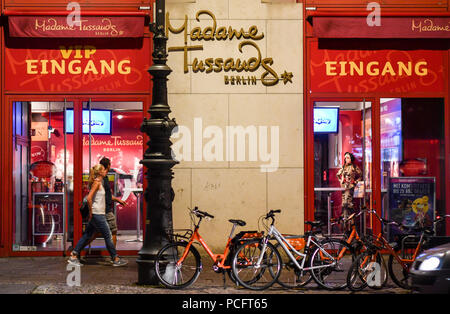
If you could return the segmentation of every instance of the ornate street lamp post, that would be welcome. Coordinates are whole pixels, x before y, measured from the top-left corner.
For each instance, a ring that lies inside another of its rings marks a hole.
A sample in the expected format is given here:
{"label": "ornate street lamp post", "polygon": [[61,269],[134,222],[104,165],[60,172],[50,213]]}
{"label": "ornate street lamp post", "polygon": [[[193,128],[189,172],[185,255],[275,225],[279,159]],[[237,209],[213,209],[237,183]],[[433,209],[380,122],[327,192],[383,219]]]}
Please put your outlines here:
{"label": "ornate street lamp post", "polygon": [[145,235],[142,248],[139,252],[138,265],[138,284],[149,285],[158,283],[154,270],[154,262],[157,252],[167,241],[166,229],[172,229],[172,202],[174,195],[171,184],[173,176],[172,168],[177,162],[172,158],[170,137],[173,129],[177,126],[175,119],[169,119],[168,115],[171,111],[167,99],[167,77],[172,70],[166,64],[168,55],[166,49],[167,38],[165,34],[165,0],[156,0],[156,22],[150,25],[150,29],[153,34],[154,49],[152,54],[153,64],[148,71],[153,76],[153,90],[152,103],[149,110],[150,119],[145,118],[140,130],[149,136],[148,147],[144,154],[144,159],[140,162],[146,167],[148,184],[144,194],[147,204],[147,218],[145,222]]}

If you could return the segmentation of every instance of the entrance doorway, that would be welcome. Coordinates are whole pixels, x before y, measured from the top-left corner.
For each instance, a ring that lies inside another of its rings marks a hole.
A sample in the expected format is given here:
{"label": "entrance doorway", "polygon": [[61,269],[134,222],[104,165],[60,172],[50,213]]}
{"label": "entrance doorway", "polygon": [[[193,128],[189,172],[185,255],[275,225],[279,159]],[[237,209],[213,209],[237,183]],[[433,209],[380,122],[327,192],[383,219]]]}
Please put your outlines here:
{"label": "entrance doorway", "polygon": [[[117,219],[118,232],[117,249],[134,251],[141,248],[140,240],[142,233],[142,167],[139,163],[143,155],[143,136],[139,129],[143,119],[143,101],[110,101],[98,102],[90,100],[63,101],[13,101],[13,179],[14,199],[13,206],[12,251],[67,251],[80,238],[83,227],[73,225],[82,219],[73,219],[78,213],[79,204],[74,204],[74,191],[81,190],[83,197],[88,192],[87,180],[90,168],[99,162],[102,157],[111,159],[111,170],[108,175],[114,195],[126,202],[127,206],[115,205],[114,209]],[[91,250],[105,250],[104,240],[100,239],[92,243]],[[82,127],[75,127],[74,117],[82,110]],[[74,173],[74,169],[82,169],[83,175],[80,181]],[[78,160],[75,156],[75,144],[82,153],[82,158]]]}
{"label": "entrance doorway", "polygon": [[[82,194],[83,198],[89,193],[88,179],[90,169],[97,164],[104,156],[111,161],[111,168],[108,174],[108,178],[113,196],[126,202],[126,207],[113,201],[113,212],[116,219],[117,229],[117,238],[116,249],[121,250],[139,250],[142,246],[143,196],[143,169],[140,161],[143,155],[143,134],[138,130],[143,120],[142,112],[143,108],[142,102],[117,102],[88,100],[82,102],[83,112],[83,121],[91,121],[91,125],[83,123],[83,136],[82,140],[83,150],[83,162],[82,166],[83,172]],[[102,238],[98,238],[91,243],[91,250],[106,250],[105,243]]]}
{"label": "entrance doorway", "polygon": [[[320,101],[314,102],[313,116],[314,124],[314,218],[326,223],[328,234],[338,235],[343,233],[342,226],[338,224],[334,225],[330,222],[342,215],[358,211],[364,205],[370,207],[372,199],[372,135],[371,130],[372,102],[363,100],[364,101]],[[354,174],[351,179],[356,181],[344,183],[347,178],[342,172],[346,153],[351,153]],[[365,216],[361,216],[357,224],[360,232],[366,232],[368,228],[371,228],[370,221],[366,221]]]}

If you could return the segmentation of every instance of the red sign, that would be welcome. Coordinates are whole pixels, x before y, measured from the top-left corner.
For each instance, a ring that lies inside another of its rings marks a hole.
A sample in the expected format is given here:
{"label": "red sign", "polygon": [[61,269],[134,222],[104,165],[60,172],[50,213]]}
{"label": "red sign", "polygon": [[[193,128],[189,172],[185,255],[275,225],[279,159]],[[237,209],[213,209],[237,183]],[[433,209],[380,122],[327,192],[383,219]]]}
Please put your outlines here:
{"label": "red sign", "polygon": [[[5,85],[7,91],[46,92],[103,92],[107,91],[116,92],[148,92],[150,84],[150,76],[148,72],[150,57],[150,41],[147,37],[139,40],[125,39],[116,40],[115,43],[104,43],[88,42],[81,43],[75,40],[73,44],[67,40],[50,44],[46,42],[49,48],[31,47],[26,47],[16,44],[19,48],[6,47],[5,52]],[[132,46],[129,41],[133,41]]]}
{"label": "red sign", "polygon": [[381,19],[381,26],[369,26],[366,17],[314,17],[314,36],[320,38],[450,38],[450,17],[389,17],[383,16]]}
{"label": "red sign", "polygon": [[372,92],[400,93],[409,92],[441,92],[445,90],[444,84],[445,80],[444,67],[445,51],[417,50],[406,51],[392,50],[331,50],[318,48],[318,41],[310,42],[309,54],[310,58],[310,84],[309,88],[311,92],[367,93]]}
{"label": "red sign", "polygon": [[55,169],[55,165],[51,162],[42,160],[43,161],[38,161],[32,164],[30,168],[30,172],[31,172],[33,176],[40,178],[50,178],[54,173]]}
{"label": "red sign", "polygon": [[121,16],[109,17],[82,16],[77,24],[68,25],[67,16],[10,16],[8,19],[9,23],[9,35],[12,37],[44,37],[71,38],[75,37],[104,38],[135,37],[142,37],[144,33],[144,17],[119,17]]}
{"label": "red sign", "polygon": [[47,235],[50,237],[57,234],[64,234],[64,193],[33,193],[33,222],[34,220],[33,229],[33,235]]}

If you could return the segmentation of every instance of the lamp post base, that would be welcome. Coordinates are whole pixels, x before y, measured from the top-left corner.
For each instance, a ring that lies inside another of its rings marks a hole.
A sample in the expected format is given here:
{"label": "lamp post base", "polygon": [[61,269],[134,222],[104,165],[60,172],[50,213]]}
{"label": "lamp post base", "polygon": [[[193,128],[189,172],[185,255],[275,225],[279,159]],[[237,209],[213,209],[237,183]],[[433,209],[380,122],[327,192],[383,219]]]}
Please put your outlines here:
{"label": "lamp post base", "polygon": [[140,258],[135,262],[138,264],[138,280],[137,284],[140,285],[158,285],[159,281],[156,275],[154,266],[155,264],[154,259],[150,260],[144,260]]}

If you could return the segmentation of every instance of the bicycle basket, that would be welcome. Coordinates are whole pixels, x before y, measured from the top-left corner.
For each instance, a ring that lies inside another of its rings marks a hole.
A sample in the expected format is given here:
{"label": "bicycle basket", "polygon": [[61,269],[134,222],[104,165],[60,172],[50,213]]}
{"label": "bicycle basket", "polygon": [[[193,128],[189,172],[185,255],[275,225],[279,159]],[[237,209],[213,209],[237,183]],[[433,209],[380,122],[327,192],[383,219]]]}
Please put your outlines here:
{"label": "bicycle basket", "polygon": [[233,245],[245,243],[244,242],[244,241],[253,240],[251,239],[259,238],[263,237],[263,232],[253,231],[242,231],[235,235],[235,236],[232,240]]}
{"label": "bicycle basket", "polygon": [[167,231],[166,229],[166,234],[170,242],[175,243],[173,242],[185,241],[189,240],[192,235],[192,230],[188,229],[168,229]]}
{"label": "bicycle basket", "polygon": [[381,250],[385,248],[384,243],[384,242],[378,239],[377,238],[377,237],[372,234],[368,234],[364,236],[363,235],[362,240],[363,242],[366,247],[369,248],[376,250]]}
{"label": "bicycle basket", "polygon": [[304,249],[306,243],[304,238],[299,237],[297,238],[286,238],[286,242],[290,244],[295,250],[299,251],[303,249]]}

